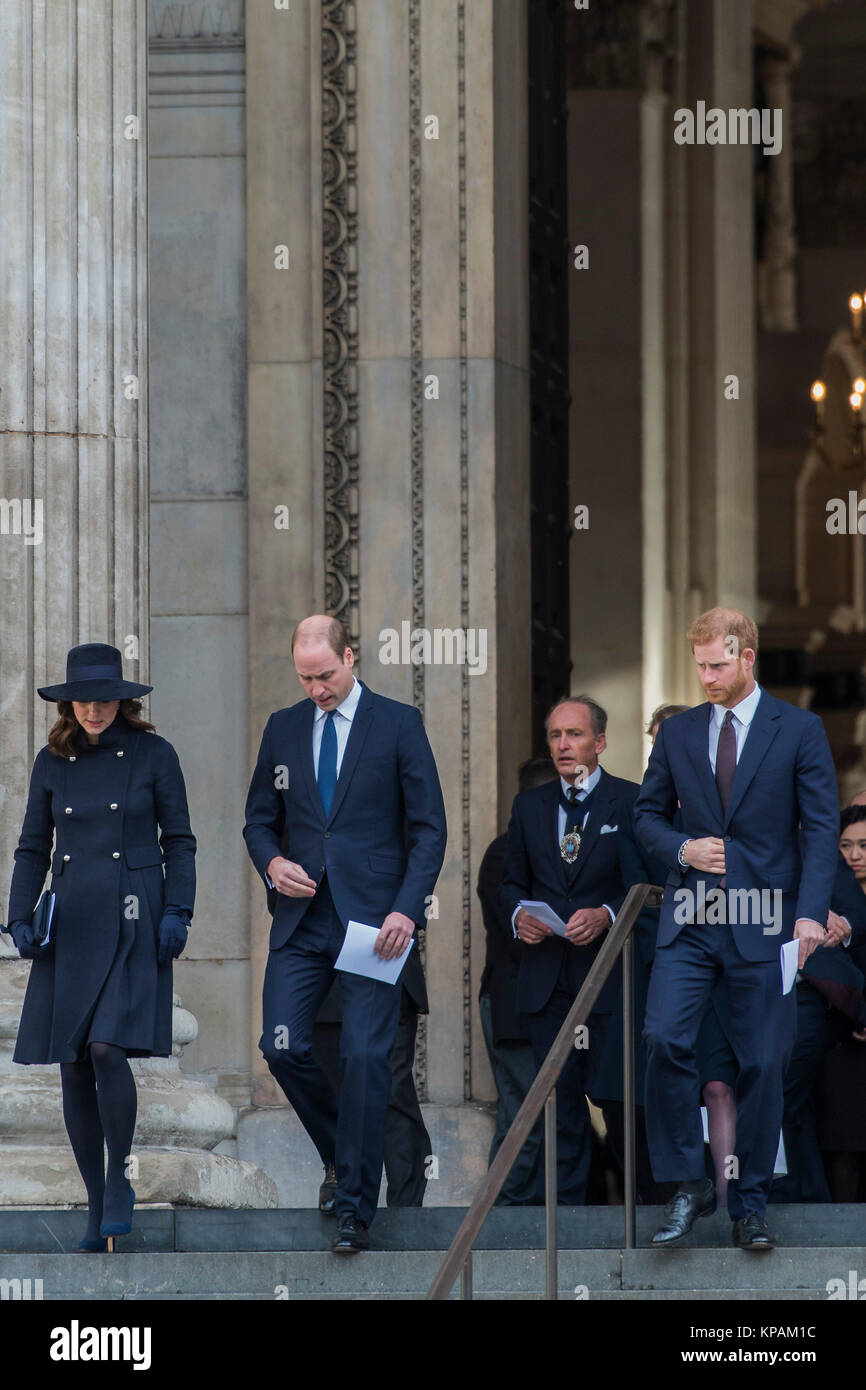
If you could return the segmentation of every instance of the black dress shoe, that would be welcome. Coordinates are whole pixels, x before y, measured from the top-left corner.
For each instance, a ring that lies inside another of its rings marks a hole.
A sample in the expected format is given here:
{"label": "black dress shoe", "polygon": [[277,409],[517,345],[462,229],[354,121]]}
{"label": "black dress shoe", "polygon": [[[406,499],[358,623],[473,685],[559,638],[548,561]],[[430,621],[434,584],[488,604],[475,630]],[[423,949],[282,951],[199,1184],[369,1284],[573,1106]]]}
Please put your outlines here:
{"label": "black dress shoe", "polygon": [[696,1193],[678,1190],[666,1205],[664,1211],[664,1224],[653,1234],[652,1247],[671,1245],[683,1238],[691,1229],[696,1218],[713,1214],[716,1208],[716,1198],[715,1185],[712,1179],[707,1179],[706,1184]]}
{"label": "black dress shoe", "polygon": [[340,1218],[338,1231],[332,1243],[332,1252],[337,1253],[356,1253],[369,1247],[369,1238],[367,1229],[361,1221],[354,1215],[345,1215]]}
{"label": "black dress shoe", "polygon": [[746,1217],[733,1221],[732,1236],[734,1246],[744,1250],[759,1251],[773,1250],[774,1242],[764,1217],[756,1213],[749,1213]]}
{"label": "black dress shoe", "polygon": [[334,1162],[326,1164],[324,1179],[319,1190],[318,1206],[320,1213],[330,1216],[335,1215],[335,1201],[337,1182]]}

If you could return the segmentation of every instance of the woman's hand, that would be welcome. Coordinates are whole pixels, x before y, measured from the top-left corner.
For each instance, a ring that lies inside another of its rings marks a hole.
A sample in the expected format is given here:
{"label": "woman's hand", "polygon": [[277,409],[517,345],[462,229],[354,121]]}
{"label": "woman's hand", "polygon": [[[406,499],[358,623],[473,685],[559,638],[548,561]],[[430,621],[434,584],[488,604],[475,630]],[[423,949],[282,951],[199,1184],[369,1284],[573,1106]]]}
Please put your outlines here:
{"label": "woman's hand", "polygon": [[158,964],[163,967],[183,952],[187,941],[189,922],[188,914],[180,907],[167,907],[160,922],[158,932]]}
{"label": "woman's hand", "polygon": [[32,923],[20,920],[9,924],[6,930],[13,940],[19,952],[19,956],[24,959],[36,959],[41,953],[41,944],[35,939],[35,933]]}

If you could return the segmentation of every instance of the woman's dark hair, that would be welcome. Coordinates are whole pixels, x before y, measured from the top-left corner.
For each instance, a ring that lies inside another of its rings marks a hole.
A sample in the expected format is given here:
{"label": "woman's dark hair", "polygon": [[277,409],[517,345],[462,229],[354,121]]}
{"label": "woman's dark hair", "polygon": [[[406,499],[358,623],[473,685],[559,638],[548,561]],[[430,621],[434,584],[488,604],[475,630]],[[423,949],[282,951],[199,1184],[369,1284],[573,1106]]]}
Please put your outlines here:
{"label": "woman's dark hair", "polygon": [[[48,735],[48,746],[53,754],[67,759],[74,754],[76,734],[81,727],[76,719],[72,703],[68,701],[57,701],[59,716]],[[122,716],[133,730],[155,732],[155,726],[140,716],[142,701],[135,699],[125,699],[120,701],[118,714]]]}
{"label": "woman's dark hair", "polygon": [[840,836],[851,825],[859,822],[866,821],[866,805],[859,804],[847,807],[842,811],[840,819]]}

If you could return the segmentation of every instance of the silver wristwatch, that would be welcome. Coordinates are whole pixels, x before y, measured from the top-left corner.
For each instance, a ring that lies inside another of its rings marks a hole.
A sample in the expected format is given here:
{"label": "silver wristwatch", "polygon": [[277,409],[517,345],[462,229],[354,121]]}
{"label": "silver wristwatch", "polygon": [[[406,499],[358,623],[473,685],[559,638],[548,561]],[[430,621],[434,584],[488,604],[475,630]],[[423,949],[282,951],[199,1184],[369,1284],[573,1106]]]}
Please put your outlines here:
{"label": "silver wristwatch", "polygon": [[684,851],[687,844],[691,843],[691,838],[683,842],[678,851],[678,861],[681,867],[685,869],[689,867],[684,857]]}

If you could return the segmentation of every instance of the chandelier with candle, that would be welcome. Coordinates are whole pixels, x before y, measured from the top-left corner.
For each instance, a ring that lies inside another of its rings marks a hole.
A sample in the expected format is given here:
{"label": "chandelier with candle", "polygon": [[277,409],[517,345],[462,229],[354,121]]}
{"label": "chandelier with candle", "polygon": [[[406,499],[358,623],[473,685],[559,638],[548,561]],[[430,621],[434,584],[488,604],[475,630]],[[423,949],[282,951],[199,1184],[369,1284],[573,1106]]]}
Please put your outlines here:
{"label": "chandelier with candle", "polygon": [[[843,468],[861,466],[866,452],[864,445],[866,390],[866,356],[864,352],[864,293],[852,293],[848,302],[850,317],[849,328],[836,334],[829,345],[825,362],[832,365],[833,377],[832,389],[824,379],[816,379],[809,388],[812,404],[812,426],[810,434],[813,444],[831,466]],[[839,405],[843,393],[847,394],[846,422],[841,441],[839,437]],[[828,448],[828,408],[832,410],[836,418],[833,447]]]}

